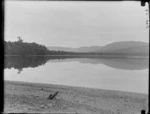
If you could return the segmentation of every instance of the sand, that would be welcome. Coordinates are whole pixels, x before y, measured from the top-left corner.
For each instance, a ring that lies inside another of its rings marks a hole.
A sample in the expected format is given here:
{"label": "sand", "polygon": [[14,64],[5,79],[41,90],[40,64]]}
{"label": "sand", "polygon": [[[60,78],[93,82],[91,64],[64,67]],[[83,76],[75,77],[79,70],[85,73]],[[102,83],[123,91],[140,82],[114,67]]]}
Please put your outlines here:
{"label": "sand", "polygon": [[[49,112],[54,113],[67,113],[71,114],[75,113],[75,114],[79,113],[102,114],[140,114],[141,109],[147,110],[148,106],[148,95],[144,94],[126,92],[109,90],[95,89],[88,88],[76,87],[57,85],[48,84],[30,83],[23,82],[5,81],[4,88],[5,92],[4,93],[5,97],[4,98],[4,112],[7,113],[15,112],[20,113],[31,113],[29,112],[40,113],[45,112],[45,113]],[[53,99],[49,101],[48,96],[51,94],[53,94],[58,91],[59,92],[57,96]]]}

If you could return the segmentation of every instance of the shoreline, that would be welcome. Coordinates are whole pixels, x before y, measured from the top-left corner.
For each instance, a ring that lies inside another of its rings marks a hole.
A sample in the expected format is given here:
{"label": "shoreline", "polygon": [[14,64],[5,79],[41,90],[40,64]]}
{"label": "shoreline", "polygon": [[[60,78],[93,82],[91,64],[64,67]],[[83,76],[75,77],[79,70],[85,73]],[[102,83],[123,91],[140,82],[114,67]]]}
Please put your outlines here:
{"label": "shoreline", "polygon": [[[37,113],[44,112],[57,112],[57,113],[61,112],[66,113],[66,112],[73,113],[86,113],[113,114],[140,114],[141,109],[148,110],[148,96],[147,94],[139,93],[135,93],[119,91],[108,90],[89,88],[80,87],[76,87],[60,85],[47,84],[35,83],[26,82],[10,81],[4,81],[4,112],[39,112]],[[59,92],[54,99],[51,100],[47,99],[50,94],[53,94],[58,91]]]}
{"label": "shoreline", "polygon": [[4,57],[12,57],[10,56],[17,57],[45,57],[43,56],[48,57],[56,57],[54,56],[59,57],[59,56],[62,57],[73,57],[86,58],[90,57],[91,58],[99,57],[100,58],[106,57],[107,58],[120,58],[135,59],[147,59],[150,57],[148,56],[147,56],[143,55],[145,56],[139,55],[119,55],[115,54],[117,55],[113,54],[115,55],[111,54],[88,54],[90,55],[86,54],[88,55],[84,54],[86,55],[74,54],[75,55],[72,54],[68,55],[70,54],[65,54],[59,55],[61,54],[57,55],[58,54],[54,55],[4,55]]}

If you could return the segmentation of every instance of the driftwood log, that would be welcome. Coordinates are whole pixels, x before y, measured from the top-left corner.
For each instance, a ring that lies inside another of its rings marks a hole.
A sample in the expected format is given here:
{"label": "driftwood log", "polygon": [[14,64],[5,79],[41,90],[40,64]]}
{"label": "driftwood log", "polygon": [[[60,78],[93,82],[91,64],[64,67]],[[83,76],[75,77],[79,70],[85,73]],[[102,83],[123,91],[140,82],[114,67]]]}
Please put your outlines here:
{"label": "driftwood log", "polygon": [[54,99],[59,92],[57,91],[56,93],[48,95],[50,96],[47,98],[51,100]]}

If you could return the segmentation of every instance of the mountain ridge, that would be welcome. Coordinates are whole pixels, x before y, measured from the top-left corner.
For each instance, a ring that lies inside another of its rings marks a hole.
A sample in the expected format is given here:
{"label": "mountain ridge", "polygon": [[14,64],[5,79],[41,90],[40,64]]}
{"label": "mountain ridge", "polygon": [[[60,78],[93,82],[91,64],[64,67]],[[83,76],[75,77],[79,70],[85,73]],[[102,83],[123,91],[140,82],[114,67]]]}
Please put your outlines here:
{"label": "mountain ridge", "polygon": [[149,43],[140,41],[122,41],[120,42],[115,42],[108,44],[104,46],[87,46],[76,48],[65,47],[57,46],[50,46],[46,47],[50,50],[61,51],[73,52],[82,53],[82,52],[87,53],[93,52],[96,53],[104,53],[111,54],[109,53],[120,54],[138,54],[143,55],[141,54],[148,55],[149,55]]}

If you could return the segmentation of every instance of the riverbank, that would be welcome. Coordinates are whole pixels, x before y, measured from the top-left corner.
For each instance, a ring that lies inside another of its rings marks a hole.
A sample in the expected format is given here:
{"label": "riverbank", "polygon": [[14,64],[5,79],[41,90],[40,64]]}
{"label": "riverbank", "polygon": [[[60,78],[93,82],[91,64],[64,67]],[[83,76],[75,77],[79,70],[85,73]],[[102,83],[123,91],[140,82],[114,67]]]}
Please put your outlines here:
{"label": "riverbank", "polygon": [[[5,92],[4,93],[5,97],[4,98],[4,112],[40,112],[38,113],[45,112],[57,112],[77,113],[87,113],[110,114],[140,114],[140,111],[143,109],[147,110],[148,106],[148,95],[145,94],[133,93],[119,91],[115,91],[98,89],[94,89],[78,87],[74,87],[57,85],[47,84],[29,83],[23,82],[5,81],[4,88]],[[53,100],[49,100],[48,98],[50,94],[53,94],[58,91],[59,92]]]}

